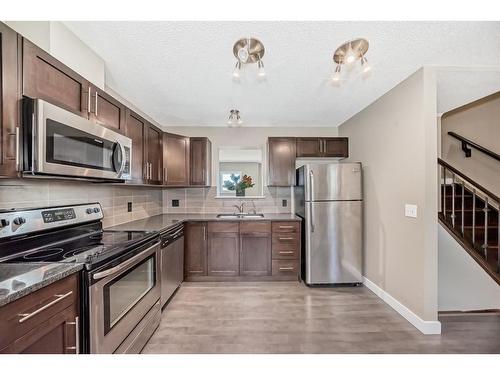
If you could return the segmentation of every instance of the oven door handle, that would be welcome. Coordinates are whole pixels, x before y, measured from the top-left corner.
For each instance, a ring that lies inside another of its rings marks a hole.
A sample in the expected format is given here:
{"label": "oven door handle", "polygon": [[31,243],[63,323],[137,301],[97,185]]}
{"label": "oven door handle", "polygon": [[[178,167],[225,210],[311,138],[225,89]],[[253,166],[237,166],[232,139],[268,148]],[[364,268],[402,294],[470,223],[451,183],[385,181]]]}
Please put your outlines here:
{"label": "oven door handle", "polygon": [[145,254],[146,253],[157,246],[158,246],[158,243],[155,243],[155,244],[138,254],[114,267],[111,268],[100,272],[98,272],[93,275],[93,279],[96,280],[102,279],[108,276],[119,272],[125,269],[138,260],[139,260],[146,257]]}

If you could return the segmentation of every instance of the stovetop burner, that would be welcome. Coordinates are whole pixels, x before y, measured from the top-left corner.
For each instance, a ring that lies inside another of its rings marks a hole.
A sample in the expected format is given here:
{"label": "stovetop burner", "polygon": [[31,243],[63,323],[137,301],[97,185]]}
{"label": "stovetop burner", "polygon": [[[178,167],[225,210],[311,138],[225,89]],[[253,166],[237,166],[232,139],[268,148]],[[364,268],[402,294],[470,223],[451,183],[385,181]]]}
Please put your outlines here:
{"label": "stovetop burner", "polygon": [[30,261],[41,260],[47,259],[56,256],[64,251],[63,250],[62,248],[49,248],[47,249],[43,249],[26,255],[25,254],[23,258]]}

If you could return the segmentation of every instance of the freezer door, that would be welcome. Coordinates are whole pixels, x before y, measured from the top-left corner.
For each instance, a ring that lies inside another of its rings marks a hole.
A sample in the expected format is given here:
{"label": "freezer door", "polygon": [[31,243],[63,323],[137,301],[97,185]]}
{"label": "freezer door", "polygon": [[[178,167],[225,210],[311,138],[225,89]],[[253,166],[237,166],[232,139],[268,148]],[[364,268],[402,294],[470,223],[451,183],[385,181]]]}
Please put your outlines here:
{"label": "freezer door", "polygon": [[362,199],[362,174],[361,163],[333,163],[329,164],[306,164],[304,173],[306,181],[305,183],[306,193],[306,200],[311,201],[346,200],[358,200]]}
{"label": "freezer door", "polygon": [[339,201],[335,202],[306,202],[306,222],[305,273],[302,277],[307,284],[322,284],[355,283],[362,282],[362,201]]}

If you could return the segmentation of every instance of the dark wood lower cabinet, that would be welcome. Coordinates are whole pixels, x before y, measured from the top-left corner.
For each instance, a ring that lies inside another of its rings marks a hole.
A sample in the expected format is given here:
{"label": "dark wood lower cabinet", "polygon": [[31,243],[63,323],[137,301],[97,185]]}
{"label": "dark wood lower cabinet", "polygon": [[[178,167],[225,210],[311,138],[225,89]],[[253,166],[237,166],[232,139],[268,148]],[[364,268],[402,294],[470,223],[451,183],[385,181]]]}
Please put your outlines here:
{"label": "dark wood lower cabinet", "polygon": [[21,353],[36,354],[74,354],[78,352],[79,345],[77,332],[80,328],[78,316],[79,308],[78,276],[75,274],[64,279],[58,281],[28,295],[10,303],[0,308],[0,353],[11,354]]}
{"label": "dark wood lower cabinet", "polygon": [[207,222],[190,222],[185,225],[184,235],[185,251],[184,262],[185,260],[185,273],[186,277],[195,276],[207,276]]}
{"label": "dark wood lower cabinet", "polygon": [[239,234],[238,232],[209,232],[208,239],[208,276],[239,276],[239,251],[240,247]]}
{"label": "dark wood lower cabinet", "polygon": [[240,276],[266,276],[271,275],[271,235],[268,233],[241,233],[240,266]]}

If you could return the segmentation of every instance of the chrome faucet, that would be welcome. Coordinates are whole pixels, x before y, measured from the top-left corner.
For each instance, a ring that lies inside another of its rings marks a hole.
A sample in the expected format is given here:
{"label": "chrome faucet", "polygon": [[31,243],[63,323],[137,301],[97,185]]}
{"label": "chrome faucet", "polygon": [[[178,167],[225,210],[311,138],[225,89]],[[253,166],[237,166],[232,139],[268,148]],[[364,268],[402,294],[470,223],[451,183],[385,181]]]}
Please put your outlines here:
{"label": "chrome faucet", "polygon": [[235,205],[232,207],[235,207],[238,211],[239,213],[243,213],[244,207],[244,202],[242,202],[241,205],[237,206],[239,205]]}

